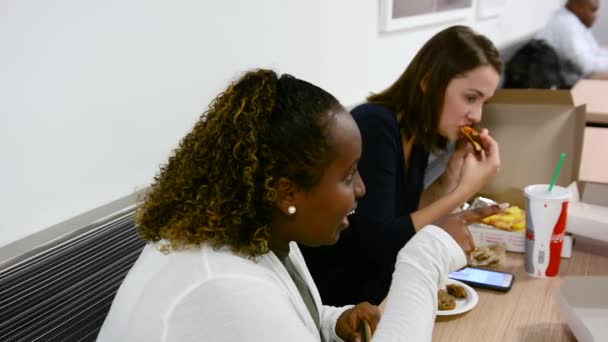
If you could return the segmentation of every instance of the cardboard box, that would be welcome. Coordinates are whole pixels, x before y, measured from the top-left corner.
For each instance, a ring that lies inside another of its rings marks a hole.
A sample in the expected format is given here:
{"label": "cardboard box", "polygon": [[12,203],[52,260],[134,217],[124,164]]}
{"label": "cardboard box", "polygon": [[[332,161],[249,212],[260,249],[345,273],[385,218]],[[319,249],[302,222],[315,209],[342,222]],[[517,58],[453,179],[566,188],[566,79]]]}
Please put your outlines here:
{"label": "cardboard box", "polygon": [[[606,150],[608,146],[608,128],[598,127],[585,127],[583,146],[581,161],[579,181],[602,184],[608,184],[608,151]],[[606,197],[608,197],[608,192],[606,192]]]}
{"label": "cardboard box", "polygon": [[569,187],[573,193],[573,197],[568,208],[568,216],[566,228],[567,231],[574,234],[608,242],[608,207],[604,206],[591,204],[582,202],[580,199],[576,183],[572,183]]}
{"label": "cardboard box", "polygon": [[581,202],[597,205],[608,206],[608,154],[605,149],[608,145],[608,95],[608,81],[604,80],[581,80],[572,88],[573,98],[576,104],[586,104],[586,116],[587,126],[585,130],[581,164],[580,168],[579,181],[584,182],[582,185],[583,190],[581,198]]}
{"label": "cardboard box", "polygon": [[[604,80],[581,80],[572,89],[573,98],[576,104],[582,104],[586,105],[586,118],[587,126],[585,130],[580,170],[579,181],[590,183],[585,184],[582,199],[585,203],[589,200],[597,204],[608,206],[608,190],[601,187],[601,184],[608,184],[608,154],[605,147],[608,146],[608,95],[608,81]],[[603,198],[601,202],[600,193]]]}
{"label": "cardboard box", "polygon": [[501,167],[499,175],[481,191],[481,195],[499,202],[508,202],[525,209],[524,187],[531,184],[541,184],[550,182],[561,153],[565,151],[566,155],[556,185],[567,186],[578,178],[585,122],[585,105],[576,106],[570,91],[566,90],[516,89],[499,89],[485,107],[481,126],[488,128],[490,133],[498,142],[500,146]]}
{"label": "cardboard box", "polygon": [[[608,128],[586,127],[586,116],[585,105],[579,105],[583,100],[583,88],[588,89],[590,84],[585,83],[585,87],[580,86],[576,92],[563,90],[513,89],[499,89],[485,108],[482,124],[500,144],[501,160],[501,169],[499,175],[481,191],[481,195],[499,202],[507,202],[525,208],[524,187],[531,184],[549,183],[560,155],[563,151],[567,155],[556,183],[562,186],[571,186],[574,195],[570,205],[566,232],[608,241],[608,207],[584,202],[590,199],[597,201],[608,199],[608,163],[596,163],[608,155],[604,150],[608,144]],[[509,250],[522,251],[523,241],[520,233],[504,232],[481,226],[472,226],[473,233],[481,243],[493,243],[502,240],[507,244]],[[582,200],[578,193],[584,188]],[[608,102],[605,108],[608,118]],[[572,95],[579,94],[576,101]],[[601,86],[608,86],[607,82]]]}
{"label": "cardboard box", "polygon": [[590,124],[608,124],[608,80],[599,80],[583,79],[575,84],[571,91],[575,105],[586,105],[586,122]]}
{"label": "cardboard box", "polygon": [[608,317],[608,298],[605,294],[606,288],[608,288],[608,277],[603,276],[566,276],[556,297],[562,316],[565,320],[576,338],[578,342],[608,341],[608,326],[606,323],[606,317]]}
{"label": "cardboard box", "polygon": [[608,95],[608,80],[581,80],[572,88],[573,98],[576,104],[585,104],[587,127],[585,128],[579,176],[579,187],[572,186],[573,191],[582,190],[582,196],[575,195],[569,209],[569,216],[567,229],[573,233],[608,242],[608,153],[606,149],[608,145]]}
{"label": "cardboard box", "polygon": [[[585,107],[576,105],[570,91],[562,90],[517,89],[499,89],[485,107],[482,124],[500,144],[501,168],[499,175],[481,191],[481,195],[499,202],[507,202],[525,209],[524,187],[531,184],[549,183],[561,153],[565,152],[567,156],[563,164],[556,185],[567,186],[578,178],[585,122]],[[483,224],[473,224],[470,229],[477,244],[482,245],[504,242],[510,252],[524,252],[525,242],[525,232],[511,232],[499,230]],[[562,257],[571,257],[573,238],[566,234],[562,250]]]}
{"label": "cardboard box", "polygon": [[[504,243],[507,249],[506,251],[524,253],[525,251],[525,231],[504,231],[482,223],[470,224],[469,229],[477,246],[484,246],[499,243]],[[572,249],[574,241],[571,235],[568,234],[564,236],[561,254],[561,257],[566,258],[570,258],[572,254]]]}
{"label": "cardboard box", "polygon": [[584,189],[580,200],[585,203],[602,206],[608,207],[608,184],[592,183],[588,182],[584,184]]}

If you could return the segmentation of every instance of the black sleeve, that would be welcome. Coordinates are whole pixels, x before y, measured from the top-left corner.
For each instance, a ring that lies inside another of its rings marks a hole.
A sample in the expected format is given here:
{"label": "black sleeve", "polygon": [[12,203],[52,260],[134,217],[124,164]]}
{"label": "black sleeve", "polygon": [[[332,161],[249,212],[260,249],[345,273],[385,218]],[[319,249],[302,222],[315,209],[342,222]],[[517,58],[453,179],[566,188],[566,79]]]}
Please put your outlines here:
{"label": "black sleeve", "polygon": [[386,108],[369,104],[355,108],[352,113],[361,131],[363,148],[361,160],[358,165],[359,171],[366,187],[366,195],[359,200],[356,212],[351,218],[354,227],[353,236],[364,253],[371,255],[380,263],[394,263],[398,252],[415,233],[413,222],[404,205],[408,201],[418,201],[419,195],[414,198],[405,198],[405,167],[398,124],[393,114]]}

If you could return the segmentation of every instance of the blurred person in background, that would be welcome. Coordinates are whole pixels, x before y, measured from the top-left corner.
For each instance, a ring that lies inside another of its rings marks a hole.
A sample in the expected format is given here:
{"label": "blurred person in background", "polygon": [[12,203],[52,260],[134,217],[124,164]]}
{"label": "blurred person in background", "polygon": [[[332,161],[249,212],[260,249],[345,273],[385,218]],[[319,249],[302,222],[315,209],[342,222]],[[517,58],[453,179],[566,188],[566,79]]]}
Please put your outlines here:
{"label": "blurred person in background", "polygon": [[599,8],[599,0],[568,0],[563,8],[558,9],[551,17],[546,25],[536,38],[546,41],[557,53],[565,65],[565,81],[569,84],[573,84],[580,78],[608,79],[608,49],[599,45],[592,33],[591,28],[597,18],[597,12]]}

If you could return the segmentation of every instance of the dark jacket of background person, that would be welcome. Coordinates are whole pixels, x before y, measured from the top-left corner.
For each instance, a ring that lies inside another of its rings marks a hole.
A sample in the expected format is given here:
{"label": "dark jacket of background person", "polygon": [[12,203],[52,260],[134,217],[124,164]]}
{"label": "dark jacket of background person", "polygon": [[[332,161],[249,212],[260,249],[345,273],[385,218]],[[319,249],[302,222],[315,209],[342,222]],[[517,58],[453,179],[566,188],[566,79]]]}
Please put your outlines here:
{"label": "dark jacket of background person", "polygon": [[533,39],[518,49],[506,64],[504,77],[503,88],[521,88],[550,89],[569,89],[583,76],[582,72],[571,63],[560,59],[555,50],[543,40],[537,39]]}

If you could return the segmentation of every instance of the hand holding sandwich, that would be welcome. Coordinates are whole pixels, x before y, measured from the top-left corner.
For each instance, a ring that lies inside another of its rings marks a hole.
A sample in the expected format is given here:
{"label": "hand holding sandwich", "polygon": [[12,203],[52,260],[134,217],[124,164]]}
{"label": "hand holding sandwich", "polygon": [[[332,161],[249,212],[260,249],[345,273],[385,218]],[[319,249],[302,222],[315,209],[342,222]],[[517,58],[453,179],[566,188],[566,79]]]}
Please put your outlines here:
{"label": "hand holding sandwich", "polygon": [[[449,161],[445,170],[440,179],[443,185],[444,193],[448,193],[460,188],[464,185],[467,190],[463,197],[469,197],[481,189],[490,178],[497,173],[500,162],[498,148],[498,144],[488,134],[487,129],[483,129],[475,134],[474,138],[478,147],[477,149],[466,136],[457,141],[455,150]],[[473,160],[466,162],[468,157]],[[473,165],[465,167],[466,163]],[[471,170],[475,168],[481,168],[478,170]],[[468,179],[474,177],[478,179]]]}
{"label": "hand holding sandwich", "polygon": [[500,157],[498,144],[488,133],[487,129],[481,129],[475,138],[482,150],[475,152],[472,143],[467,144],[470,151],[464,156],[460,180],[458,187],[472,195],[478,192],[499,172],[500,164]]}

